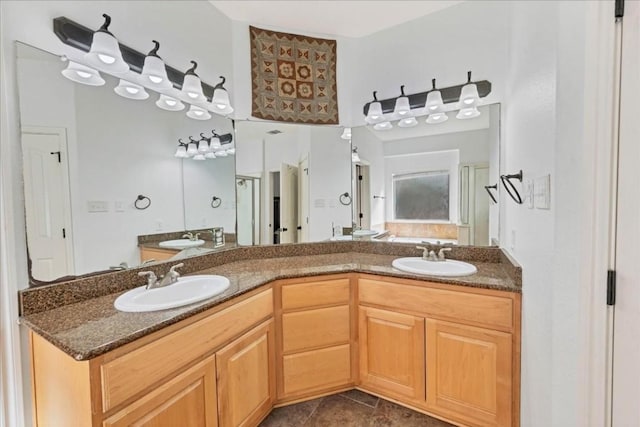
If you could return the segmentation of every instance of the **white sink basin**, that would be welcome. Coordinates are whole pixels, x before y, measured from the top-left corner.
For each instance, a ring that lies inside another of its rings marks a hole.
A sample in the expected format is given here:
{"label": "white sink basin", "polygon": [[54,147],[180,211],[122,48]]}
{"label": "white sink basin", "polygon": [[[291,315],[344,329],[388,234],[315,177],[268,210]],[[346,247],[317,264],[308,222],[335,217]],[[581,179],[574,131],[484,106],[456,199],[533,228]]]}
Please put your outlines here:
{"label": "white sink basin", "polygon": [[329,239],[332,241],[349,241],[353,239],[351,235],[340,235],[338,236],[334,236]]}
{"label": "white sink basin", "polygon": [[173,240],[169,240],[160,242],[158,246],[174,249],[183,249],[201,246],[204,245],[205,241],[200,239],[195,240],[183,239],[177,239]]}
{"label": "white sink basin", "polygon": [[394,259],[391,265],[400,270],[407,272],[426,275],[451,277],[458,276],[468,276],[476,273],[477,269],[474,265],[464,262],[455,260],[437,261],[432,261],[424,260],[420,257],[407,257]]}
{"label": "white sink basin", "polygon": [[143,312],[154,311],[178,307],[186,305],[207,299],[222,293],[230,286],[230,282],[226,277],[215,275],[196,275],[190,276],[180,277],[176,283],[164,287],[151,289],[147,290],[145,285],[131,290],[123,294],[116,299],[114,303],[115,308],[121,311],[130,312]]}
{"label": "white sink basin", "polygon": [[368,237],[373,236],[378,234],[378,232],[374,230],[370,230],[362,229],[360,230],[356,230],[352,232],[353,236],[358,237]]}

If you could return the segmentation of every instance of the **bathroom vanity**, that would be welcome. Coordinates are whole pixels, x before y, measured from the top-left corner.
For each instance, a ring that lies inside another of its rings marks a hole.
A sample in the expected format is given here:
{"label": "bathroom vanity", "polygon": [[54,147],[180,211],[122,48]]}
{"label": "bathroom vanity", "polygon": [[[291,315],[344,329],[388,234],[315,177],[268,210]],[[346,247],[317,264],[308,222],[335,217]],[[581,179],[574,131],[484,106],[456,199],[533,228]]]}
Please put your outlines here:
{"label": "bathroom vanity", "polygon": [[[517,426],[519,422],[520,336],[520,270],[497,248],[457,248],[452,257],[470,256],[479,271],[471,276],[446,278],[422,277],[392,269],[391,261],[399,255],[416,254],[412,246],[351,242],[288,246],[273,248],[242,248],[185,260],[190,273],[225,275],[232,282],[229,290],[215,298],[180,308],[146,313],[119,313],[112,305],[122,290],[55,307],[45,306],[44,297],[69,301],[78,287],[31,289],[22,293],[23,321],[30,329],[36,426],[61,425],[104,426],[153,425],[256,426],[274,408],[353,388],[357,388],[460,426]],[[112,274],[125,282],[134,276],[127,271]]]}

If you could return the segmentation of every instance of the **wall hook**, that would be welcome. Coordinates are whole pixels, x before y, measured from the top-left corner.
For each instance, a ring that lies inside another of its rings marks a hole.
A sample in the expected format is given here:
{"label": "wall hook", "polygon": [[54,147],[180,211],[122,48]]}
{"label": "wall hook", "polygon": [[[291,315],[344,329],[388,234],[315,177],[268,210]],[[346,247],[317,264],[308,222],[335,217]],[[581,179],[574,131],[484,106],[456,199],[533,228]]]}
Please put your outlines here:
{"label": "wall hook", "polygon": [[222,201],[222,199],[216,196],[214,196],[212,197],[211,206],[213,208],[217,208],[221,205]]}
{"label": "wall hook", "polygon": [[497,183],[493,185],[488,186],[490,185],[484,186],[484,187],[494,204],[496,204],[498,203],[495,197],[491,191],[492,189],[497,191],[498,187]]}
{"label": "wall hook", "polygon": [[345,192],[339,196],[339,199],[340,203],[346,206],[350,205],[352,202],[352,198],[348,192]]}

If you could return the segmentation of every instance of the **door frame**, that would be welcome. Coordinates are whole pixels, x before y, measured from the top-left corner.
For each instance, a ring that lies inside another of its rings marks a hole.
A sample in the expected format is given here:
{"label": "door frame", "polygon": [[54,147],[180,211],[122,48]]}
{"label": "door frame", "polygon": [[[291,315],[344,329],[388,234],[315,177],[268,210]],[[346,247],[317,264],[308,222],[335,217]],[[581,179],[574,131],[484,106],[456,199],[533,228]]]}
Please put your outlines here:
{"label": "door frame", "polygon": [[75,269],[74,238],[72,216],[72,204],[70,186],[70,177],[67,133],[66,128],[60,127],[36,126],[26,125],[21,128],[20,136],[22,146],[22,139],[24,134],[42,135],[54,135],[58,136],[60,142],[59,149],[61,153],[60,157],[62,180],[63,214],[63,218],[66,237],[65,239],[65,248],[67,255],[67,270],[70,276],[75,274]]}

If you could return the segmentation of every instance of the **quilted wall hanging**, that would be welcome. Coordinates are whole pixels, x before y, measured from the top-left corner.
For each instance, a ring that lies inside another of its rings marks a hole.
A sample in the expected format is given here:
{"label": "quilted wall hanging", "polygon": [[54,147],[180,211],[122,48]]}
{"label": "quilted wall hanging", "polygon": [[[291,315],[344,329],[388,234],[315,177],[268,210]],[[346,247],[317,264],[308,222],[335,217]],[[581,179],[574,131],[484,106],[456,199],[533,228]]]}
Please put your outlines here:
{"label": "quilted wall hanging", "polygon": [[336,76],[336,41],[266,30],[250,26],[252,77],[252,116],[263,119],[285,122],[316,124],[339,124],[338,112]]}

